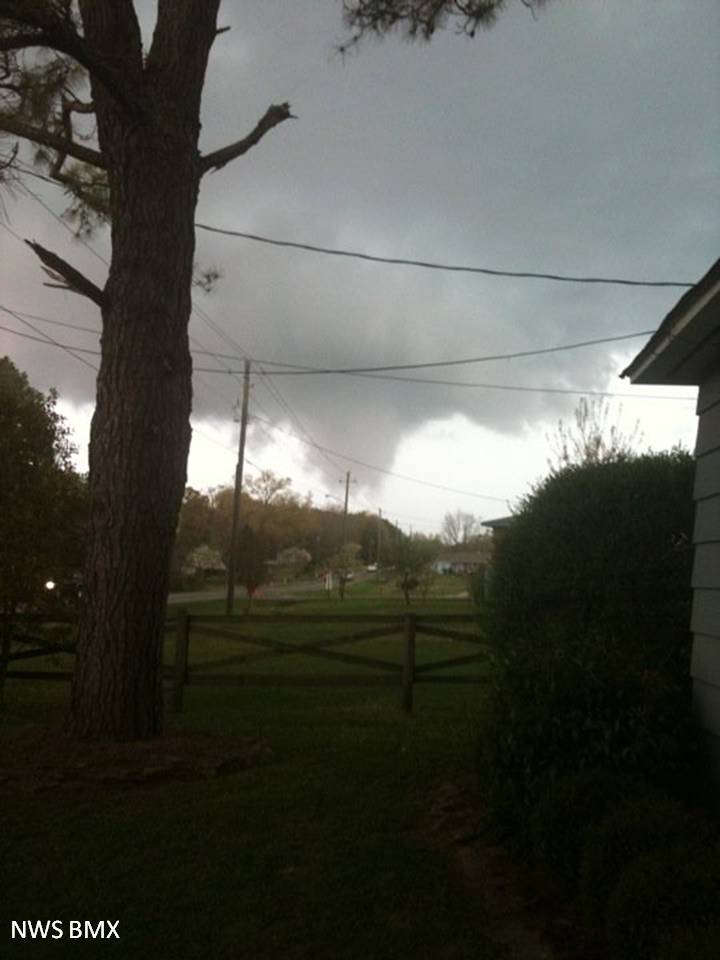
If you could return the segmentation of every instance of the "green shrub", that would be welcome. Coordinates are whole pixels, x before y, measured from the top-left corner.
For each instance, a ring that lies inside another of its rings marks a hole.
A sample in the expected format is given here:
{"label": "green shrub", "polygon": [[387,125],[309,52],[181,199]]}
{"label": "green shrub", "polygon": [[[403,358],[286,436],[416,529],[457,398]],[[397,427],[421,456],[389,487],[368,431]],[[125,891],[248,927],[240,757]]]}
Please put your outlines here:
{"label": "green shrub", "polygon": [[698,741],[690,710],[690,598],[693,463],[689,455],[677,451],[567,467],[554,473],[528,497],[497,546],[493,567],[492,594],[484,609],[494,659],[488,698],[488,720],[480,751],[491,802],[519,822],[537,799],[543,784],[568,772],[596,767],[648,777],[679,792],[693,788]]}
{"label": "green shrub", "polygon": [[716,850],[699,850],[680,845],[642,856],[623,873],[609,900],[607,919],[607,940],[611,956],[616,960],[658,960],[661,950],[665,950],[691,931],[710,926],[720,914],[720,856]]}
{"label": "green shrub", "polygon": [[550,636],[562,642],[593,642],[597,636],[623,653],[624,663],[633,661],[648,669],[686,669],[689,655],[689,620],[691,593],[694,464],[689,454],[678,451],[570,466],[552,473],[524,502],[521,509],[496,546],[493,568],[494,637],[500,646]]}
{"label": "green shrub", "polygon": [[480,743],[480,761],[491,804],[521,823],[548,782],[573,771],[601,767],[613,772],[645,777],[673,789],[684,789],[694,782],[694,764],[699,752],[698,736],[690,714],[689,681],[681,683],[655,672],[634,670],[620,671],[599,644],[566,648],[512,650],[494,660],[487,698],[488,712]]}
{"label": "green shrub", "polygon": [[549,785],[531,814],[529,825],[530,842],[534,857],[566,884],[574,887],[578,883],[581,852],[585,835],[599,821],[631,797],[644,797],[651,788],[641,780],[611,774],[605,770],[596,768],[564,776]]}
{"label": "green shrub", "polygon": [[585,832],[581,855],[580,876],[580,889],[584,913],[589,926],[599,924],[604,917],[609,897],[623,872],[638,858],[665,845],[683,846],[689,851],[699,850],[702,839],[710,840],[710,829],[702,820],[693,816],[678,803],[659,792],[648,789],[644,794],[625,801]]}

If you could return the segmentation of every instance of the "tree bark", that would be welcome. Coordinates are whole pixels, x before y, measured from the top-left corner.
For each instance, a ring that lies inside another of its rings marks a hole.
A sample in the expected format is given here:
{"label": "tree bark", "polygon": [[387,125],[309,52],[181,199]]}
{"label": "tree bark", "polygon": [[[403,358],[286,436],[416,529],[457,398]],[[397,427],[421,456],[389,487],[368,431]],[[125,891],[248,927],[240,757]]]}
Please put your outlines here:
{"label": "tree bark", "polygon": [[75,735],[116,739],[148,738],[158,734],[162,726],[162,645],[171,551],[186,478],[186,464],[190,441],[191,365],[188,338],[194,246],[194,217],[199,185],[199,106],[207,58],[216,28],[217,0],[179,0],[173,20],[165,2],[144,72],[132,5],[114,0],[80,0],[86,37],[97,51],[125,60],[129,82],[135,85],[149,115],[133,116],[98,82],[92,83],[100,146],[107,163],[112,221],[112,258],[102,306],[103,323],[102,352],[90,445],[90,515],[85,600],[80,622],[69,726]]}
{"label": "tree bark", "polygon": [[[72,699],[72,728],[75,734],[124,738],[153,736],[161,729],[162,709],[160,660],[171,550],[185,483],[190,437],[191,361],[187,334],[194,245],[192,222],[199,178],[191,157],[179,158],[174,150],[161,151],[161,144],[137,143],[124,185],[126,212],[113,225],[113,258],[105,294],[101,363],[90,443],[90,524],[86,578],[86,604],[81,621]],[[147,177],[148,165],[156,175]]]}

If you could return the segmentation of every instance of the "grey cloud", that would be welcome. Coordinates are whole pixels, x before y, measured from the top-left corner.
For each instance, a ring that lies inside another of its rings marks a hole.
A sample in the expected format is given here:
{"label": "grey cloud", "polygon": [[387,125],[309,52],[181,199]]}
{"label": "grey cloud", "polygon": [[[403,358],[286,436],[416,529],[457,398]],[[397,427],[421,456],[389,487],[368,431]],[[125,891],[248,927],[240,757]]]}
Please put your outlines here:
{"label": "grey cloud", "polygon": [[[280,126],[242,160],[205,179],[197,219],[252,232],[372,252],[508,268],[694,280],[717,255],[717,197],[720,124],[714,97],[720,81],[716,50],[720,13],[715,0],[555,3],[534,21],[519,4],[490,31],[471,42],[448,33],[427,46],[371,42],[343,62],[333,51],[342,34],[338,3],[316,0],[304,3],[225,3],[221,20],[234,29],[218,38],[205,96],[203,142],[208,150],[247,132],[270,103],[290,100],[300,119]],[[198,233],[198,259],[225,272],[217,292],[197,301],[253,356],[317,365],[440,359],[549,345],[655,327],[680,292],[573,286],[462,276],[337,260]],[[576,401],[551,395],[503,393],[353,380],[285,377],[276,384],[320,443],[387,466],[400,439],[422,423],[458,412],[487,427],[516,434],[534,421],[567,417]],[[610,350],[591,350],[437,373],[440,377],[601,389],[618,372]],[[92,380],[72,359],[29,344],[12,348],[35,380],[54,383],[76,402],[88,398]],[[7,298],[75,317],[93,313],[83,305],[68,306],[40,286],[38,271],[2,237],[3,254],[13,266]],[[233,379],[204,375],[196,384],[196,415],[220,417],[228,411],[239,386]],[[191,331],[209,347],[227,353],[228,347],[199,319]],[[259,385],[254,394],[275,419],[287,419],[265,387]],[[41,237],[46,220],[24,202],[21,215]],[[67,242],[51,225],[56,247]]]}

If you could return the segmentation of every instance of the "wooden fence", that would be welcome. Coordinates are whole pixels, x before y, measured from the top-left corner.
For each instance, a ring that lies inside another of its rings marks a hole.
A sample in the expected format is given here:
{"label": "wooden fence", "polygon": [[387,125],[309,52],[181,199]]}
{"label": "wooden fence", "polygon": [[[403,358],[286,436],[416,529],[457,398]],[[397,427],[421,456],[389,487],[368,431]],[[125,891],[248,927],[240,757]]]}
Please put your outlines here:
{"label": "wooden fence", "polygon": [[[11,668],[9,664],[63,653],[74,654],[74,645],[66,642],[60,643],[54,642],[48,638],[46,627],[58,627],[69,631],[75,619],[68,617],[54,617],[50,620],[42,620],[38,617],[21,615],[10,618],[0,616],[0,686],[5,678],[28,679],[70,680],[73,674],[69,671],[45,671],[18,669]],[[12,651],[13,644],[20,645],[22,649]]]}
{"label": "wooden fence", "polygon": [[[288,686],[298,687],[395,686],[399,689],[402,710],[408,714],[413,710],[414,685],[420,683],[476,684],[484,682],[484,676],[446,673],[447,668],[479,662],[487,658],[485,642],[478,632],[476,618],[471,614],[261,614],[234,616],[191,614],[181,607],[166,624],[166,632],[175,632],[174,664],[163,665],[163,678],[168,685],[172,709],[178,713],[183,707],[184,690],[188,686]],[[11,651],[8,644],[0,657],[0,681],[3,674],[9,679],[70,680],[70,671],[16,669],[13,665],[18,661],[47,656],[52,653],[73,653],[72,645],[51,643],[37,635],[14,636],[12,640],[29,649]],[[261,660],[299,655],[359,667],[371,668],[373,673],[311,674],[228,672],[227,668],[252,664]],[[267,627],[353,626],[353,631],[311,641],[293,642],[251,632],[258,624]],[[420,663],[415,662],[418,638],[433,637],[470,644],[478,649],[473,653]],[[399,635],[403,638],[401,663],[383,658],[345,652],[337,648],[364,641]],[[259,649],[205,661],[196,659],[207,638]]]}

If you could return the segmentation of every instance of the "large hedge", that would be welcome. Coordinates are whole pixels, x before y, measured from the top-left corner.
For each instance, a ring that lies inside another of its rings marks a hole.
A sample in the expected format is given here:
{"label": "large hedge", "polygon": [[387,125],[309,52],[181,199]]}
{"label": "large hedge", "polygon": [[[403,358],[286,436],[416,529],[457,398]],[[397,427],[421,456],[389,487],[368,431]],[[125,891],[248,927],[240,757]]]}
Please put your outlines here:
{"label": "large hedge", "polygon": [[691,593],[694,463],[687,452],[674,452],[619,458],[614,461],[573,465],[551,474],[524,502],[513,523],[497,546],[493,575],[493,632],[500,645],[544,634],[569,642],[592,643],[593,636],[618,643],[624,660],[634,649],[646,667],[667,668],[671,661],[687,663]]}
{"label": "large hedge", "polygon": [[693,461],[687,453],[674,451],[569,466],[550,475],[526,500],[496,548],[487,621],[495,662],[489,698],[490,713],[481,751],[485,780],[494,792],[496,803],[515,813],[530,804],[555,776],[596,766],[682,784],[686,780],[693,747],[689,675],[693,497]]}

